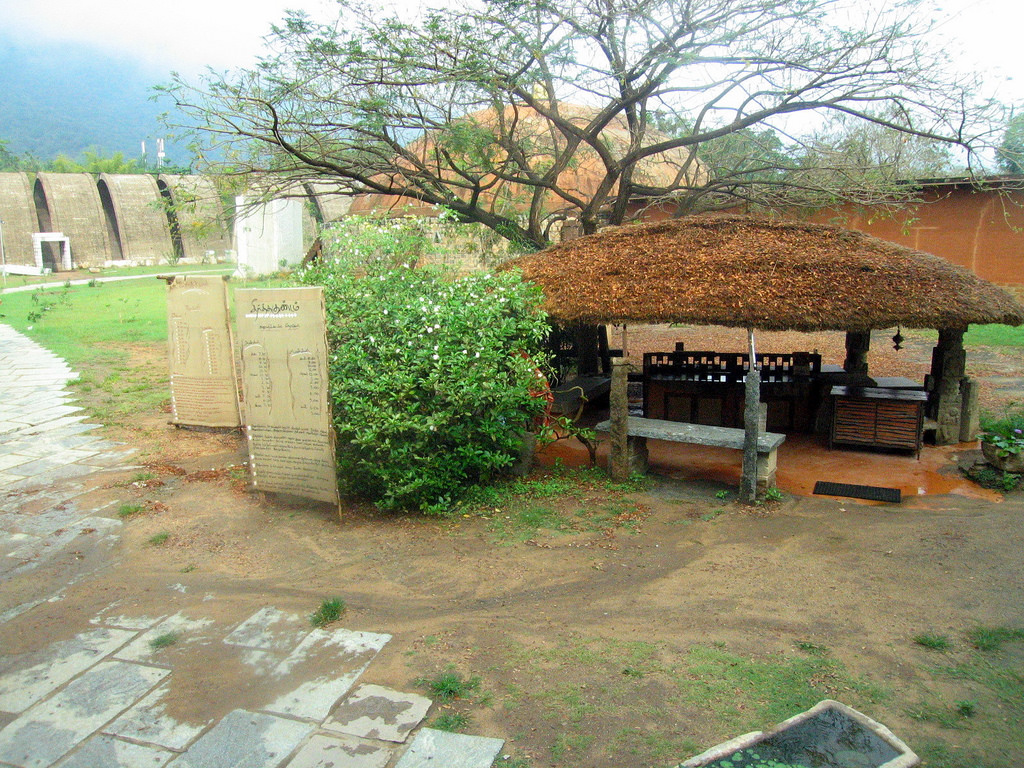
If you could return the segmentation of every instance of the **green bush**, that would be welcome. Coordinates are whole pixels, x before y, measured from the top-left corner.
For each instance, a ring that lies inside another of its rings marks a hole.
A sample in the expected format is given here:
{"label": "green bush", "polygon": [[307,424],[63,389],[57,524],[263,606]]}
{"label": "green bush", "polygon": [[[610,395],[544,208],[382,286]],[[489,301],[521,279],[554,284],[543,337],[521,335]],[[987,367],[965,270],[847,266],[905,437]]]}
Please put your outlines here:
{"label": "green bush", "polygon": [[548,329],[536,287],[522,283],[516,274],[476,275],[458,278],[440,270],[393,267],[394,259],[354,265],[351,259],[327,260],[301,273],[302,283],[325,286],[330,353],[330,387],[336,433],[339,481],[345,492],[370,497],[384,508],[414,508],[429,512],[444,512],[467,488],[486,482],[515,461],[528,426],[545,408],[544,398],[538,396],[537,369],[544,365],[540,349]]}

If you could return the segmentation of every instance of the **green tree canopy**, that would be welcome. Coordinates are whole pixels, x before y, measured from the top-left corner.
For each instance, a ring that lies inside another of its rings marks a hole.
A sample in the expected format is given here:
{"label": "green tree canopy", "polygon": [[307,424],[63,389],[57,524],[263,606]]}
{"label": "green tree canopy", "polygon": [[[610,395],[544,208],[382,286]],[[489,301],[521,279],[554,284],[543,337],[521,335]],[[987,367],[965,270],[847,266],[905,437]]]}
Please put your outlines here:
{"label": "green tree canopy", "polygon": [[63,154],[59,154],[46,166],[46,170],[65,173],[84,172],[95,174],[107,173],[116,174],[122,174],[145,173],[146,171],[136,159],[126,159],[122,152],[116,152],[110,156],[104,156],[99,149],[90,149],[84,151],[80,160],[73,159]]}
{"label": "green tree canopy", "polygon": [[1024,111],[1014,115],[1007,123],[1000,146],[997,151],[997,161],[1001,171],[1011,174],[1024,174]]}
{"label": "green tree canopy", "polygon": [[[977,79],[955,73],[930,41],[924,0],[856,7],[842,0],[475,0],[451,8],[428,9],[412,19],[343,0],[339,19],[324,23],[294,12],[274,32],[269,52],[256,68],[190,83],[178,77],[168,88],[206,151],[214,150],[232,172],[268,174],[284,187],[307,178],[332,179],[347,194],[376,193],[449,208],[465,220],[481,222],[508,237],[543,247],[553,221],[578,218],[585,232],[629,218],[638,200],[670,206],[678,213],[740,201],[863,199],[878,192],[879,180],[862,173],[852,186],[849,173],[813,174],[796,162],[823,116],[835,115],[896,137],[918,137],[978,151],[993,116],[993,105],[976,103]],[[682,129],[666,134],[666,123]],[[786,170],[802,170],[795,180]]]}

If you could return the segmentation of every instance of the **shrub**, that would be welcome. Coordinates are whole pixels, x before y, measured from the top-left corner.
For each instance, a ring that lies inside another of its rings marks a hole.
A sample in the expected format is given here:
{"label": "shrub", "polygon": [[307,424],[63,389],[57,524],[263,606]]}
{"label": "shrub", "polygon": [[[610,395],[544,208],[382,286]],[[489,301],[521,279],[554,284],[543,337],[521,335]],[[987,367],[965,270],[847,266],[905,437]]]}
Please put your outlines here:
{"label": "shrub", "polygon": [[378,272],[382,269],[407,266],[423,258],[440,252],[443,240],[451,238],[455,225],[450,223],[451,215],[444,211],[438,218],[407,217],[388,219],[366,216],[348,216],[332,224],[320,233],[320,239],[336,268],[348,272]]}
{"label": "shrub", "polygon": [[352,262],[327,260],[302,272],[300,281],[325,288],[330,350],[330,388],[336,434],[339,481],[344,491],[369,497],[385,508],[415,508],[430,512],[442,512],[469,487],[486,482],[517,458],[528,424],[544,410],[545,400],[538,396],[538,367],[544,367],[540,349],[548,330],[540,305],[540,291],[512,274],[455,277],[435,268],[415,269],[394,266],[391,258],[354,269]]}

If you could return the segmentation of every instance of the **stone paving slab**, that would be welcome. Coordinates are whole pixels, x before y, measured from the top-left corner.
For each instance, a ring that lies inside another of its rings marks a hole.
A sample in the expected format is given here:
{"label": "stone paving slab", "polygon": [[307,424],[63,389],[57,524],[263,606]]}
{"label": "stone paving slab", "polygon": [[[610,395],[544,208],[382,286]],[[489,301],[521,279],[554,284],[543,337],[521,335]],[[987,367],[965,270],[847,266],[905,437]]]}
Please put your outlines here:
{"label": "stone paving slab", "polygon": [[167,617],[162,615],[154,617],[144,616],[131,616],[123,615],[104,617],[104,611],[100,614],[89,621],[93,624],[101,624],[108,627],[140,631],[149,630]]}
{"label": "stone paving slab", "polygon": [[4,471],[35,460],[37,458],[26,454],[10,453],[5,455],[0,455],[0,471]]}
{"label": "stone paving slab", "polygon": [[277,768],[314,729],[313,725],[265,714],[236,710],[227,715],[188,749],[169,764],[173,768]]}
{"label": "stone paving slab", "polygon": [[151,663],[159,651],[151,647],[150,643],[158,637],[170,633],[178,634],[178,642],[189,642],[189,635],[213,623],[213,619],[190,619],[179,612],[164,619],[142,634],[116,654],[116,658],[127,661]]}
{"label": "stone paving slab", "polygon": [[37,444],[41,441],[49,441],[62,440],[68,437],[96,429],[99,425],[91,423],[85,423],[80,419],[74,419],[58,426],[46,425],[48,428],[38,427],[27,428],[19,437],[26,441],[31,440],[33,444]]}
{"label": "stone paving slab", "polygon": [[0,760],[22,768],[47,768],[110,720],[129,707],[169,674],[168,670],[114,661],[105,661],[93,667],[51,697],[30,708],[0,731]]}
{"label": "stone paving slab", "polygon": [[58,503],[37,514],[14,514],[4,517],[3,523],[7,531],[31,534],[35,536],[46,536],[76,523],[83,519],[90,517],[96,510],[90,509],[82,509],[74,501]]}
{"label": "stone paving slab", "polygon": [[175,756],[174,752],[156,747],[136,744],[107,736],[101,735],[92,737],[77,750],[54,766],[54,768],[162,768]]}
{"label": "stone paving slab", "polygon": [[316,734],[310,740],[287,765],[287,768],[384,768],[392,756],[392,750],[380,744],[376,744],[345,736],[332,736]]}
{"label": "stone paving slab", "polygon": [[[73,544],[81,548],[94,544],[105,537],[120,530],[123,524],[120,520],[102,517],[83,517],[63,528],[43,537],[38,538],[9,553],[0,564],[0,572],[9,574],[32,569],[62,553]],[[78,542],[79,537],[86,537],[82,542]]]}
{"label": "stone paving slab", "polygon": [[157,688],[136,704],[110,725],[104,729],[104,733],[160,746],[178,752],[185,750],[213,721],[197,724],[179,722],[166,714],[166,700],[170,691],[169,685],[165,683]]}
{"label": "stone paving slab", "polygon": [[490,768],[504,745],[504,741],[499,739],[466,735],[427,728],[423,728],[417,734],[409,748],[396,764],[394,768]]}
{"label": "stone paving slab", "polygon": [[339,698],[347,692],[377,654],[390,639],[391,635],[340,629],[332,631],[318,630],[311,631],[295,650],[274,669],[274,675],[280,677],[287,675],[302,677],[304,669],[328,671],[301,683],[292,691],[279,697],[263,709],[273,713],[321,722],[326,718]]}
{"label": "stone paving slab", "polygon": [[272,607],[265,607],[255,613],[236,627],[224,640],[225,644],[270,651],[292,651],[299,643],[308,628],[308,619],[292,613],[286,613]]}
{"label": "stone paving slab", "polygon": [[[134,632],[114,629],[98,628],[81,633],[70,640],[57,643],[39,652],[23,656],[0,659],[0,668],[5,671],[0,678],[0,711],[21,713],[128,642],[135,636]],[[21,668],[12,669],[16,665]]]}
{"label": "stone paving slab", "polygon": [[429,698],[413,693],[403,693],[376,685],[365,684],[360,686],[348,695],[334,710],[322,727],[326,729],[354,736],[401,743],[405,741],[409,734],[425,717],[432,703]]}
{"label": "stone paving slab", "polygon": [[55,404],[51,402],[34,409],[24,407],[21,414],[9,417],[9,420],[31,426],[36,426],[83,411],[82,407],[63,404]]}
{"label": "stone paving slab", "polygon": [[106,467],[98,463],[87,465],[70,464],[36,475],[23,478],[16,482],[9,485],[8,488],[14,490],[24,490],[48,485],[65,481],[97,472],[112,465]]}
{"label": "stone paving slab", "polygon": [[[30,542],[38,540],[39,537],[29,534],[17,532],[0,531],[0,556],[5,556],[14,551],[21,548]],[[0,572],[5,570],[0,566]]]}
{"label": "stone paving slab", "polygon": [[23,475],[37,475],[67,466],[67,465],[86,460],[95,455],[99,451],[93,451],[72,449],[70,450],[62,450],[39,458],[35,458],[29,462],[8,470],[10,472]]}

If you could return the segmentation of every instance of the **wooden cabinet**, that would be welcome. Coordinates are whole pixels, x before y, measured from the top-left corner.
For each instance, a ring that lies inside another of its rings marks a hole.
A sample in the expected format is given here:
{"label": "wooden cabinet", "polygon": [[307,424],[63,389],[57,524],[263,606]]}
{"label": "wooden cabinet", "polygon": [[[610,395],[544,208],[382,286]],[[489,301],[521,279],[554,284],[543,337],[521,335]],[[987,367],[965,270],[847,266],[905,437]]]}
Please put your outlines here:
{"label": "wooden cabinet", "polygon": [[919,455],[922,441],[924,407],[927,400],[927,393],[914,390],[836,386],[832,388],[833,412],[829,447],[836,443],[875,447],[912,450]]}

